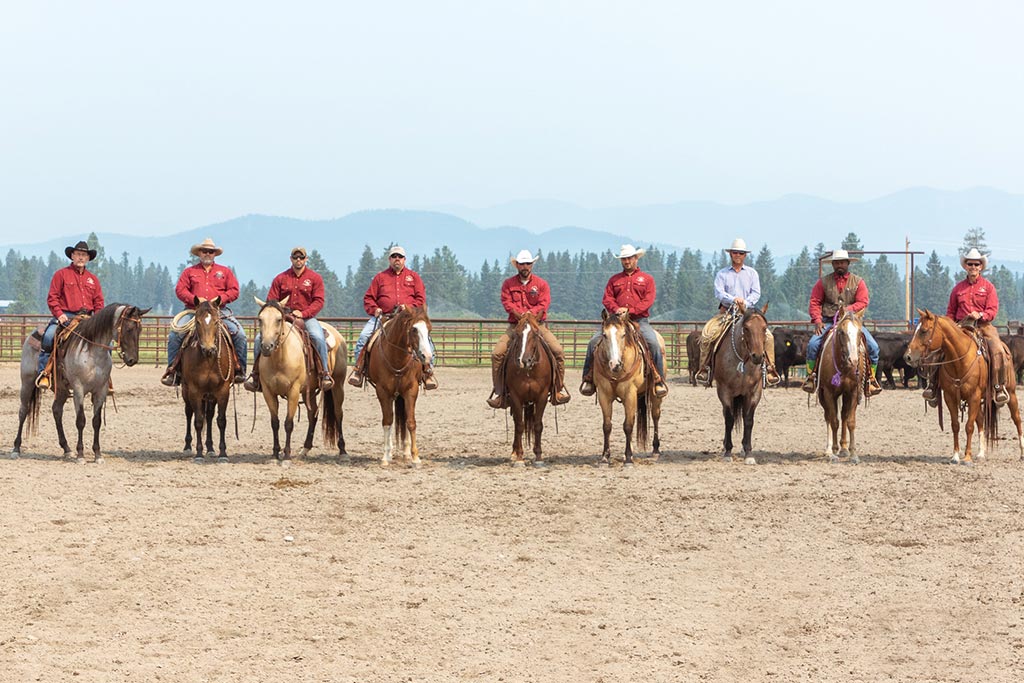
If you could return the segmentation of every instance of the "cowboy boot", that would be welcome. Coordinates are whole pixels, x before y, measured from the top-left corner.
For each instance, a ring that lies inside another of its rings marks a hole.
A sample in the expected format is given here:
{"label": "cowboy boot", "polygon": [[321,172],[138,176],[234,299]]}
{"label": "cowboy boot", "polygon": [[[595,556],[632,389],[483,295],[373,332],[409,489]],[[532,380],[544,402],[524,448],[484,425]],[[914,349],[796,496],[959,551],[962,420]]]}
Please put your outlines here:
{"label": "cowboy boot", "polygon": [[579,388],[580,394],[587,397],[592,396],[596,393],[596,388],[593,379],[593,374],[592,371],[583,375],[581,384]]}
{"label": "cowboy boot", "polygon": [[710,373],[710,344],[706,344],[702,338],[700,345],[700,352],[701,366],[695,377],[695,381],[707,387],[711,386],[712,380]]}
{"label": "cowboy boot", "polygon": [[433,390],[438,388],[438,384],[434,376],[433,369],[427,366],[424,370],[424,374],[422,378],[423,386],[425,391]]}
{"label": "cowboy boot", "polygon": [[779,385],[781,381],[781,378],[772,362],[767,364],[766,375],[766,382],[767,386],[772,387]]}
{"label": "cowboy boot", "polygon": [[557,390],[551,401],[553,405],[562,405],[570,401],[571,397],[564,385],[564,358],[556,358],[555,383]]}
{"label": "cowboy boot", "polygon": [[652,371],[652,380],[654,383],[654,396],[660,399],[664,398],[669,392],[667,385],[661,376],[657,371]]}
{"label": "cowboy boot", "polygon": [[363,366],[365,353],[365,349],[362,349],[357,359],[355,367],[347,382],[352,386],[360,388],[364,385]]}
{"label": "cowboy boot", "polygon": [[507,402],[505,398],[505,392],[498,375],[500,370],[501,360],[496,361],[492,359],[492,392],[490,397],[486,401],[487,405],[494,409],[502,409],[507,408]]}
{"label": "cowboy boot", "polygon": [[174,366],[170,364],[166,370],[160,381],[165,386],[172,387],[181,384]]}
{"label": "cowboy boot", "polygon": [[249,377],[244,383],[244,387],[247,391],[254,392],[261,391],[260,375],[259,370],[259,356],[257,356],[253,364],[253,368]]}
{"label": "cowboy boot", "polygon": [[44,370],[40,372],[35,380],[35,387],[42,389],[52,389],[51,382],[49,375]]}
{"label": "cowboy boot", "polygon": [[807,375],[804,384],[800,387],[805,392],[813,394],[816,390],[817,386],[816,377],[816,373],[814,367],[811,363],[807,363]]}
{"label": "cowboy boot", "polygon": [[876,377],[877,364],[873,364],[870,373],[868,380],[868,384],[866,388],[866,394],[870,397],[880,394],[883,390]]}

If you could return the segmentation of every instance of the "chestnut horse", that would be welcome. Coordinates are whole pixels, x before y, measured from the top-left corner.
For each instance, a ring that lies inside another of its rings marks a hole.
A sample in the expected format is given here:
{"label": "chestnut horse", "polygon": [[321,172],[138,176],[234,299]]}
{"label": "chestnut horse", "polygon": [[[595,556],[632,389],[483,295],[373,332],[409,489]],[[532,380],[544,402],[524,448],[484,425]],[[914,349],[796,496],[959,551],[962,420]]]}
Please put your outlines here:
{"label": "chestnut horse", "polygon": [[[90,394],[92,403],[93,451],[95,463],[102,463],[103,457],[99,440],[102,412],[108,394],[112,362],[111,351],[116,349],[125,364],[130,367],[138,363],[138,349],[142,318],[150,309],[140,309],[131,305],[113,303],[81,322],[63,343],[66,350],[62,363],[54,373],[55,389],[52,411],[57,429],[59,443],[65,456],[72,454],[63,429],[63,412],[66,401],[73,395],[78,436],[76,451],[77,463],[84,463],[85,394]],[[23,430],[27,419],[30,434],[35,432],[41,395],[35,384],[39,351],[31,336],[23,343],[20,368],[21,382],[18,432],[10,455],[16,459],[21,453]]]}
{"label": "chestnut horse", "polygon": [[181,350],[181,393],[185,405],[186,429],[184,452],[191,452],[192,439],[191,424],[194,420],[196,447],[195,462],[203,462],[203,428],[206,427],[206,451],[213,454],[212,433],[214,410],[217,409],[217,424],[220,436],[219,441],[218,462],[227,462],[225,434],[227,404],[234,377],[234,352],[229,333],[220,320],[220,296],[208,301],[197,297],[194,301],[194,328],[191,341],[187,339]]}
{"label": "chestnut horse", "polygon": [[836,322],[824,339],[819,352],[817,367],[818,388],[817,393],[818,399],[823,408],[829,434],[826,441],[826,452],[831,462],[838,462],[840,457],[849,457],[852,464],[860,463],[855,448],[856,411],[862,395],[866,397],[865,385],[869,381],[870,362],[861,330],[861,323],[865,308],[855,313],[846,311],[845,305],[841,305],[836,315]]}
{"label": "chestnut horse", "polygon": [[[931,311],[918,309],[920,320],[905,354],[906,362],[915,367],[939,366],[935,376],[936,397],[940,399],[939,417],[941,426],[942,416],[941,401],[944,396],[950,417],[954,446],[951,462],[960,463],[959,425],[966,408],[964,464],[972,465],[972,438],[975,426],[979,432],[978,459],[984,459],[986,445],[995,442],[998,421],[998,410],[992,398],[988,380],[989,362],[982,354],[973,336],[948,317],[935,315]],[[1014,377],[1011,371],[1006,388],[1009,394],[1009,411],[1017,430],[1019,454],[1024,459],[1024,442]],[[943,360],[931,360],[941,353]]]}
{"label": "chestnut horse", "polygon": [[731,461],[733,445],[732,433],[741,418],[743,425],[742,445],[746,464],[756,464],[756,459],[751,455],[752,447],[751,440],[755,412],[762,395],[766,368],[764,364],[766,335],[768,324],[764,314],[768,307],[767,303],[762,309],[739,307],[731,308],[732,321],[726,338],[720,342],[714,356],[714,378],[725,421],[725,431],[723,445],[723,457]]}
{"label": "chestnut horse", "polygon": [[523,448],[524,432],[527,445],[532,443],[536,466],[543,466],[541,442],[543,427],[543,417],[552,387],[553,377],[553,367],[550,353],[538,331],[541,324],[533,313],[527,312],[519,318],[508,347],[503,369],[503,385],[508,394],[509,406],[513,416],[515,431],[513,446],[513,466],[523,466]]}
{"label": "chestnut horse", "polygon": [[[610,464],[609,438],[611,431],[613,401],[622,402],[625,414],[623,429],[626,441],[624,466],[633,466],[632,436],[635,423],[637,444],[642,449],[646,449],[649,429],[649,415],[653,422],[652,457],[660,456],[660,442],[658,430],[662,399],[654,395],[653,382],[649,382],[645,372],[645,364],[640,345],[645,343],[635,325],[630,321],[628,313],[610,315],[606,309],[602,314],[602,337],[594,352],[594,377],[603,417],[603,438],[602,463]],[[664,355],[664,341],[658,333],[658,339]]]}
{"label": "chestnut horse", "polygon": [[384,438],[384,451],[380,465],[386,466],[391,463],[395,439],[404,450],[404,457],[417,467],[420,463],[416,439],[415,406],[423,374],[423,366],[431,364],[433,355],[429,341],[430,321],[425,308],[402,306],[382,326],[380,334],[370,349],[364,349],[362,353],[370,353],[367,363],[367,380],[374,386],[381,409]]}
{"label": "chestnut horse", "polygon": [[[306,456],[313,447],[313,437],[318,419],[318,407],[319,381],[304,353],[305,342],[295,324],[287,319],[287,297],[280,302],[255,300],[260,307],[257,323],[261,338],[259,365],[261,390],[271,416],[271,425],[273,433],[273,453],[280,465],[286,465],[291,456],[291,439],[300,396],[304,399],[308,425],[301,455]],[[321,322],[329,355],[333,357],[333,368],[329,368],[335,385],[323,395],[323,434],[325,445],[335,441],[339,456],[347,456],[342,427],[345,376],[347,367],[347,347],[339,332],[331,325]],[[286,399],[285,442],[282,456],[280,437],[279,398]]]}

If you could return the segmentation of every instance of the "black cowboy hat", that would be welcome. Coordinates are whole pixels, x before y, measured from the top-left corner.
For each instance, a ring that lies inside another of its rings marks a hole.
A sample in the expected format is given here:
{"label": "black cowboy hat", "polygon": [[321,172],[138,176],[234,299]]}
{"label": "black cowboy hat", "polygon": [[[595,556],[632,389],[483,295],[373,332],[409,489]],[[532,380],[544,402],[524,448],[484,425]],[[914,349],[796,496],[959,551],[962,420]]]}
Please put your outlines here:
{"label": "black cowboy hat", "polygon": [[88,244],[84,241],[80,241],[73,246],[66,247],[65,252],[67,258],[71,259],[73,251],[84,251],[88,253],[90,261],[96,258],[97,254],[97,250],[89,248]]}

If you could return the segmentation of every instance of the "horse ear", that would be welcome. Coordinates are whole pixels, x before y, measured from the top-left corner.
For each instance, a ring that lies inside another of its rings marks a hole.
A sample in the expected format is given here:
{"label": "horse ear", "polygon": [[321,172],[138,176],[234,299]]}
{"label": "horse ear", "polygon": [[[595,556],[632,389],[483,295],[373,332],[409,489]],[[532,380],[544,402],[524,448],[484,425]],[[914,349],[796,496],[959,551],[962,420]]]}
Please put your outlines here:
{"label": "horse ear", "polygon": [[866,313],[866,308],[863,308],[858,311],[854,314],[855,316],[859,321],[863,319],[863,318]]}
{"label": "horse ear", "polygon": [[138,312],[140,317],[145,315],[152,310],[151,306],[150,308],[143,309],[139,309]]}
{"label": "horse ear", "polygon": [[289,295],[280,300],[279,303],[282,307],[286,306],[288,301],[290,298],[290,293]]}
{"label": "horse ear", "polygon": [[197,296],[193,296],[193,307],[196,307],[204,300]]}
{"label": "horse ear", "polygon": [[264,307],[267,303],[263,301],[254,295],[253,297],[255,301],[260,308]]}
{"label": "horse ear", "polygon": [[608,317],[608,313],[607,309],[603,309],[601,317],[602,317],[602,321],[607,321]]}
{"label": "horse ear", "polygon": [[211,302],[216,308],[220,308],[221,302],[222,300],[220,296],[216,296]]}
{"label": "horse ear", "polygon": [[760,309],[762,315],[766,314],[767,311],[769,307],[770,302],[766,302],[764,306]]}

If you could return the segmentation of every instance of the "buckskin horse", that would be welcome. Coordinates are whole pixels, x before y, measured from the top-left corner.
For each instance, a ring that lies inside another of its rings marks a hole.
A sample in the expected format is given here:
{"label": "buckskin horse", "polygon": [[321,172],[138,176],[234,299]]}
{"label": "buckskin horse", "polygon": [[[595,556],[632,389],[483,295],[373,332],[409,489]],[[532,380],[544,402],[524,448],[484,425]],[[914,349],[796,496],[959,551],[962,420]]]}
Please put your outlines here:
{"label": "buckskin horse", "polygon": [[524,434],[527,445],[532,444],[536,466],[543,466],[541,439],[543,428],[543,417],[550,393],[555,390],[553,386],[553,359],[538,330],[541,324],[533,313],[528,312],[520,316],[510,342],[502,370],[504,388],[508,395],[509,408],[512,413],[515,429],[513,445],[513,466],[523,466],[523,450]]}
{"label": "buckskin horse", "polygon": [[[907,363],[916,367],[938,366],[935,375],[936,396],[939,400],[939,422],[942,427],[942,399],[944,398],[950,417],[954,446],[951,462],[960,463],[959,425],[966,411],[964,465],[972,465],[972,438],[976,426],[979,434],[978,459],[984,459],[986,445],[993,444],[997,435],[998,409],[994,402],[988,380],[989,362],[981,352],[973,335],[959,326],[951,318],[936,315],[929,311],[918,309],[919,323],[910,341],[905,357]],[[1016,382],[1012,372],[1008,372],[1009,411],[1016,428],[1020,458],[1024,459],[1024,440],[1016,391]],[[935,360],[941,352],[942,360]]]}
{"label": "buckskin horse", "polygon": [[849,457],[852,464],[860,463],[855,447],[856,411],[862,396],[867,397],[865,389],[871,370],[866,345],[862,338],[861,325],[864,309],[855,313],[846,311],[845,305],[841,305],[836,314],[836,321],[821,345],[818,358],[818,400],[822,406],[829,433],[826,443],[826,453],[832,463],[838,462],[840,457]]}
{"label": "buckskin horse", "polygon": [[[594,377],[603,417],[603,442],[602,463],[610,464],[610,449],[609,440],[612,423],[612,409],[614,400],[621,402],[625,413],[623,428],[626,440],[624,466],[633,466],[633,432],[635,423],[637,444],[642,451],[648,446],[649,419],[653,421],[652,457],[660,456],[660,442],[658,430],[662,399],[655,396],[653,384],[645,374],[645,358],[640,345],[645,343],[626,313],[616,315],[604,310],[602,314],[602,337],[594,352]],[[664,354],[664,341],[658,333],[658,339]]]}
{"label": "buckskin horse", "polygon": [[768,324],[765,315],[768,305],[760,309],[741,307],[730,308],[732,319],[726,334],[727,338],[721,340],[714,354],[714,378],[725,421],[725,431],[723,443],[723,457],[732,460],[733,432],[740,419],[743,424],[742,445],[746,464],[755,465],[757,460],[751,455],[752,447],[751,441],[755,412],[763,393],[765,367],[764,363],[766,334]]}
{"label": "buckskin horse", "polygon": [[[308,427],[301,455],[306,456],[313,447],[313,437],[318,419],[319,376],[313,369],[315,349],[309,347],[309,357],[304,351],[306,344],[298,325],[287,319],[287,297],[280,302],[255,300],[259,306],[258,323],[261,339],[259,367],[261,390],[270,413],[274,441],[273,452],[279,464],[286,465],[291,456],[291,439],[300,395],[305,400]],[[339,332],[331,325],[321,322],[333,366],[327,369],[335,380],[333,388],[325,392],[323,397],[323,437],[326,444],[335,442],[339,456],[347,456],[342,427],[345,376],[347,368],[347,347]],[[279,397],[286,399],[285,438],[283,457],[280,445]]]}
{"label": "buckskin horse", "polygon": [[386,321],[372,347],[362,351],[370,354],[367,360],[367,379],[374,388],[381,408],[384,437],[384,451],[380,465],[386,466],[391,463],[395,440],[404,450],[404,456],[414,466],[420,466],[416,437],[415,407],[423,372],[423,366],[431,364],[433,355],[429,341],[430,321],[425,308],[402,306]]}
{"label": "buckskin horse", "polygon": [[213,416],[216,408],[219,433],[218,462],[227,462],[225,434],[226,424],[226,409],[234,374],[234,352],[229,333],[220,320],[220,296],[210,300],[194,299],[194,327],[190,339],[186,339],[181,350],[181,393],[185,405],[186,429],[184,452],[191,452],[192,435],[190,423],[194,422],[196,442],[195,462],[203,462],[203,428],[205,422],[206,432],[206,451],[213,454],[212,435]]}
{"label": "buckskin horse", "polygon": [[[93,412],[92,424],[94,433],[93,450],[95,463],[102,463],[103,459],[99,438],[103,408],[108,394],[112,362],[111,351],[116,349],[125,364],[130,367],[138,363],[138,344],[142,318],[150,309],[141,309],[131,305],[113,303],[78,324],[63,343],[65,353],[62,365],[55,356],[55,391],[52,410],[57,430],[59,443],[65,456],[71,454],[62,423],[64,404],[73,393],[78,435],[76,451],[78,463],[84,463],[83,431],[86,424],[84,401],[86,393],[91,396]],[[19,424],[11,455],[15,459],[21,454],[23,430],[27,419],[30,434],[35,432],[40,401],[39,390],[35,385],[39,350],[33,339],[34,333],[23,343],[20,369],[21,379]]]}

